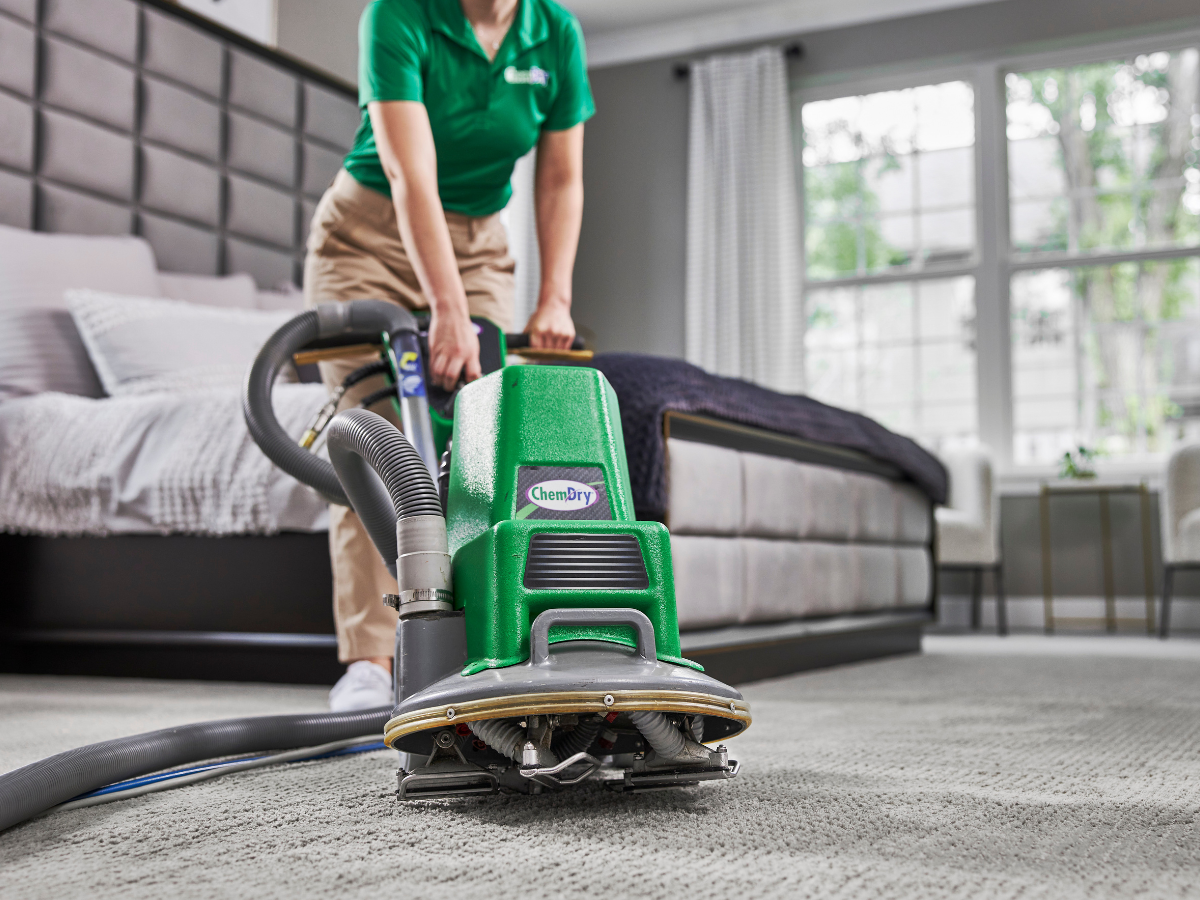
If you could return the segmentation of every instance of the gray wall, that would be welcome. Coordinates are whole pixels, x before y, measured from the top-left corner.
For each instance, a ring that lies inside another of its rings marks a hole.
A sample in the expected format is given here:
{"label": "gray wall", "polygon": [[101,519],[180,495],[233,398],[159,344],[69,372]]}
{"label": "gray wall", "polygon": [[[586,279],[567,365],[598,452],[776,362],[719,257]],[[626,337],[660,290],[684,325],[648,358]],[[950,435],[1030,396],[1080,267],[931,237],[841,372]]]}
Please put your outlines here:
{"label": "gray wall", "polygon": [[277,48],[282,51],[341,78],[353,84],[357,84],[357,29],[360,15],[369,0],[277,0]]}
{"label": "gray wall", "polygon": [[672,356],[683,356],[683,270],[685,263],[685,212],[688,98],[687,83],[674,78],[669,63],[655,62],[593,71],[590,75],[598,113],[587,125],[584,152],[585,210],[574,283],[575,318],[582,334],[604,350],[625,350]]}
{"label": "gray wall", "polygon": [[[669,59],[594,70],[590,73],[599,111],[588,127],[585,149],[585,208],[583,233],[574,286],[576,319],[602,350],[628,350],[682,357],[683,343],[688,92],[686,80],[675,80],[671,69],[680,60]],[[943,64],[984,58],[1012,50],[1026,51],[1145,32],[1163,32],[1184,21],[1193,28],[1200,24],[1196,0],[1007,0],[1000,2],[848,28],[793,35],[803,43],[804,57],[792,64],[793,72],[812,84],[834,81],[865,72],[879,73],[928,60]]]}

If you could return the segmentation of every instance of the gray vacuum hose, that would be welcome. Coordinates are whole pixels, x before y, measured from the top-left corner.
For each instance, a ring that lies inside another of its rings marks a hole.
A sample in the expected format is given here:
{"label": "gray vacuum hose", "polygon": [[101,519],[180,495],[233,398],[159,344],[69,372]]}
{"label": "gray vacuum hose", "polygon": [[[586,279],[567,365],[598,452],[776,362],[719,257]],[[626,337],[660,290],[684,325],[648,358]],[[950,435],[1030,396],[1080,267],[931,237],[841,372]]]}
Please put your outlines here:
{"label": "gray vacuum hose", "polygon": [[555,755],[562,759],[566,759],[580,752],[588,752],[594,743],[605,720],[599,716],[593,716],[578,723],[572,732],[563,734],[561,738],[552,745]]}
{"label": "gray vacuum hose", "polygon": [[403,434],[384,418],[367,410],[354,409],[338,413],[327,428],[327,445],[332,466],[353,507],[392,574],[396,576],[397,544],[397,520],[419,516],[443,516],[441,501],[436,487],[421,457]]}
{"label": "gray vacuum hose", "polygon": [[380,300],[361,300],[342,303],[327,303],[306,311],[285,323],[268,339],[249,370],[243,389],[243,412],[250,435],[272,462],[304,484],[311,486],[331,502],[346,506],[350,503],[331,465],[298,445],[284,430],[276,418],[271,402],[271,392],[278,374],[291,360],[295,352],[317,340],[337,338],[346,342],[377,342],[381,333],[417,332],[416,321],[410,313],[397,305]]}
{"label": "gray vacuum hose", "polygon": [[673,725],[665,714],[652,711],[635,711],[628,714],[630,719],[654,751],[657,756],[667,760],[691,760],[702,761],[709,759],[709,751],[702,745],[694,741],[686,740],[681,730]]}
{"label": "gray vacuum hose", "polygon": [[[522,762],[522,749],[527,740],[523,730],[516,725],[503,719],[493,719],[469,723],[471,730],[492,749],[512,759],[518,763]],[[539,748],[539,766],[546,768],[552,767],[558,763],[556,755],[549,749]]]}
{"label": "gray vacuum hose", "polygon": [[270,716],[221,720],[185,725],[84,746],[30,764],[0,776],[0,831],[80,795],[119,781],[197,761],[226,756],[315,745],[372,734],[381,734],[391,713],[391,707],[349,712]]}

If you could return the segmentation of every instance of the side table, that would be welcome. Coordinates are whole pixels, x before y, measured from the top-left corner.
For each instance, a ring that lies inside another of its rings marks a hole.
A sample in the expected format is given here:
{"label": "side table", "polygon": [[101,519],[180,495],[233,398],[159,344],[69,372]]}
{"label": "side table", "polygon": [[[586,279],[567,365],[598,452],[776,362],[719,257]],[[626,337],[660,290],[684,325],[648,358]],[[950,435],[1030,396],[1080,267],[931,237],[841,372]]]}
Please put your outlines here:
{"label": "side table", "polygon": [[1103,581],[1105,600],[1105,626],[1108,633],[1116,633],[1117,627],[1111,522],[1109,496],[1116,494],[1138,494],[1140,499],[1140,515],[1147,633],[1153,635],[1155,631],[1155,596],[1153,574],[1152,530],[1149,495],[1145,482],[1134,484],[1042,484],[1040,492],[1040,534],[1045,633],[1054,633],[1056,621],[1053,606],[1051,529],[1050,522],[1050,501],[1052,496],[1097,494],[1099,500]]}

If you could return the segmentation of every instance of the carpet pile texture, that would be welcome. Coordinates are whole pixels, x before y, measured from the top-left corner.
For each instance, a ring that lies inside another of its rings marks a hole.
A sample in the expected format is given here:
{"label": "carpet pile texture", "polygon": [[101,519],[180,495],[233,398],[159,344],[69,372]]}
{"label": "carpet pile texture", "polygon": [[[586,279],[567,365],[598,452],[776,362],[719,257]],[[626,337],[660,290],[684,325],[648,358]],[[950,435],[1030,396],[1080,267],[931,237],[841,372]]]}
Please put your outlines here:
{"label": "carpet pile texture", "polygon": [[[127,801],[43,817],[0,834],[0,898],[394,897],[701,898],[1200,897],[1200,654],[1012,652],[967,639],[932,638],[924,655],[849,666],[747,686],[755,725],[729,746],[744,768],[732,783],[629,796],[601,792],[399,804],[393,799],[395,754],[384,752],[251,772]],[[0,771],[80,744],[201,719],[321,708],[325,692],[313,688],[12,676],[0,676]]]}

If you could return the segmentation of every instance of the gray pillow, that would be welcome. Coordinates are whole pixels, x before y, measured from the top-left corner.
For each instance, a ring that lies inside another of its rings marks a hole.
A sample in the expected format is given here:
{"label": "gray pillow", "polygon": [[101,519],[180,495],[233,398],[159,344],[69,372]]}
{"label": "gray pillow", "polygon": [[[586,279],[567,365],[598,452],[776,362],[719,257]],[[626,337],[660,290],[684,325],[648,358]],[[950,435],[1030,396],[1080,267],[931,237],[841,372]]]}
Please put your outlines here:
{"label": "gray pillow", "polygon": [[255,308],[257,288],[253,278],[245,273],[225,276],[207,276],[159,272],[158,276],[160,289],[155,295],[173,299],[211,306],[230,308]]}
{"label": "gray pillow", "polygon": [[268,337],[292,316],[288,313],[213,307],[166,299],[121,296],[90,291],[67,291],[67,303],[105,391],[111,396],[204,389],[239,389],[249,366]]}
{"label": "gray pillow", "polygon": [[153,252],[144,240],[134,237],[100,237],[36,233],[0,225],[0,400],[47,391],[100,397],[103,391],[66,306],[64,292],[71,288],[86,288],[147,296],[158,295],[158,283]]}

